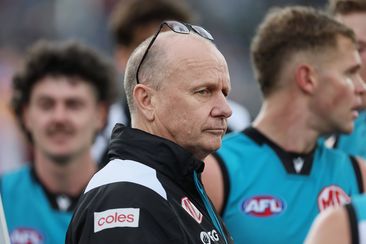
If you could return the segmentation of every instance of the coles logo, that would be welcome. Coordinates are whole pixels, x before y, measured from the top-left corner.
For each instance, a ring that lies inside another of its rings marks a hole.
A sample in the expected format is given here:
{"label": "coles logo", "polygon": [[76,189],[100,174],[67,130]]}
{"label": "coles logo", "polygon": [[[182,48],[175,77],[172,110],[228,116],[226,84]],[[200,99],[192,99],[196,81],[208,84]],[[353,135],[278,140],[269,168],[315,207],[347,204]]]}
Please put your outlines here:
{"label": "coles logo", "polygon": [[335,185],[331,185],[324,188],[323,189],[320,193],[318,197],[318,206],[320,211],[322,211],[329,207],[343,205],[349,203],[351,200],[349,196],[343,191],[343,189]]}
{"label": "coles logo", "polygon": [[105,229],[119,227],[138,227],[139,223],[139,219],[140,209],[138,208],[119,208],[117,209],[112,209],[101,212],[94,212],[94,231],[95,233]]}
{"label": "coles logo", "polygon": [[193,204],[187,197],[183,197],[185,198],[182,198],[181,203],[182,206],[191,217],[193,217],[199,224],[200,222],[201,224],[203,215],[202,214]]}
{"label": "coles logo", "polygon": [[270,216],[282,213],[285,209],[285,205],[283,201],[281,199],[271,196],[254,196],[244,201],[241,207],[242,209],[246,214],[258,217],[270,217]]}
{"label": "coles logo", "polygon": [[10,233],[10,239],[12,244],[42,244],[43,242],[43,236],[37,231],[31,228],[20,228],[16,229]]}

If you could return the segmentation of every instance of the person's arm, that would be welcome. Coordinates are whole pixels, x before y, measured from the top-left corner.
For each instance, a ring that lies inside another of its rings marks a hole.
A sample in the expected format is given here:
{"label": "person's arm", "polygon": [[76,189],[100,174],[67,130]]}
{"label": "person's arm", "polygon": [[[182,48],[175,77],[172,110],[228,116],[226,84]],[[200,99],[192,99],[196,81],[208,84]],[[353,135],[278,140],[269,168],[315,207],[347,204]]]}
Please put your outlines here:
{"label": "person's arm", "polygon": [[223,209],[224,199],[225,195],[224,188],[224,180],[222,171],[220,166],[219,163],[216,158],[211,155],[208,155],[204,161],[205,162],[205,166],[204,170],[202,174],[202,180],[205,190],[215,207],[218,213],[221,213]]}
{"label": "person's arm", "polygon": [[309,232],[305,241],[305,244],[325,244],[329,243],[336,244],[344,244],[351,243],[351,239],[349,221],[347,212],[345,207],[343,205],[342,207],[330,208],[319,214],[315,220]]}

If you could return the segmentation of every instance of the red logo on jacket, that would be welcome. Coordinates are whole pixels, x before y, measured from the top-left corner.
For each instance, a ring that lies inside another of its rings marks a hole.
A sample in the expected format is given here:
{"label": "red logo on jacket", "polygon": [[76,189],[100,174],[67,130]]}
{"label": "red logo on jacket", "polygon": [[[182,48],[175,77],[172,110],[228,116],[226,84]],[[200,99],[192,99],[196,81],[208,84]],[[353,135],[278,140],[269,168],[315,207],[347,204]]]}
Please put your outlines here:
{"label": "red logo on jacket", "polygon": [[185,198],[182,198],[181,203],[182,207],[187,211],[189,215],[193,218],[199,223],[201,223],[203,215],[202,214],[194,205],[187,197],[183,197]]}

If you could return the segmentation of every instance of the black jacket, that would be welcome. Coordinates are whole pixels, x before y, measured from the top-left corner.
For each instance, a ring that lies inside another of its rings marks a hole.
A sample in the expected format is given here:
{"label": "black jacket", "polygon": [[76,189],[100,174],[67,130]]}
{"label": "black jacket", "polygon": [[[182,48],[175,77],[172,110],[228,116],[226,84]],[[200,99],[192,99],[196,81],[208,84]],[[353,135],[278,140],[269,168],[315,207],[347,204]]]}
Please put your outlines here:
{"label": "black jacket", "polygon": [[198,243],[202,244],[217,243],[233,243],[231,238],[221,220],[214,210],[203,189],[199,178],[204,166],[203,162],[194,158],[192,154],[176,144],[163,138],[155,136],[139,130],[128,128],[118,123],[113,131],[109,154],[111,161],[92,178],[79,202],[67,232],[66,243],[132,243],[136,244],[145,243]]}

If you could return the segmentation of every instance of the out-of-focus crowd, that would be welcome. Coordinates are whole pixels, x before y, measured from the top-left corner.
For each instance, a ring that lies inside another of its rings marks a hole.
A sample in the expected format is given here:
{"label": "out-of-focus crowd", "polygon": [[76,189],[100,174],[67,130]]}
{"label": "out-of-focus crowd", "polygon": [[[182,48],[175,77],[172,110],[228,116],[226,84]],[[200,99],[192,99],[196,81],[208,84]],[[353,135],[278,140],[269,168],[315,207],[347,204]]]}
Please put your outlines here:
{"label": "out-of-focus crowd", "polygon": [[365,0],[293,1],[252,1],[234,0],[229,4],[219,0],[185,1],[163,0],[93,0],[27,1],[0,1],[0,146],[0,194],[4,208],[0,207],[0,239],[8,236],[2,218],[4,209],[11,243],[20,243],[69,243],[181,243],[310,243],[365,243],[366,210],[364,193],[366,188],[366,64]]}

